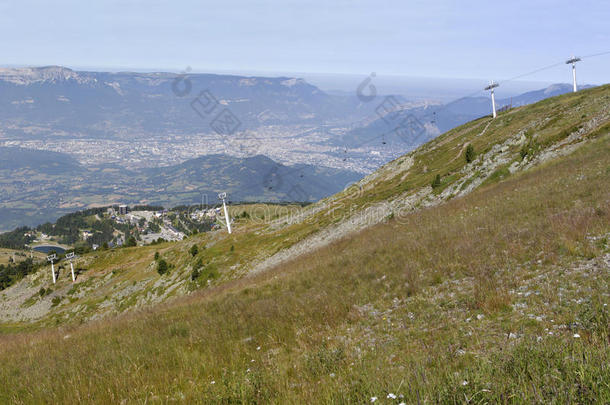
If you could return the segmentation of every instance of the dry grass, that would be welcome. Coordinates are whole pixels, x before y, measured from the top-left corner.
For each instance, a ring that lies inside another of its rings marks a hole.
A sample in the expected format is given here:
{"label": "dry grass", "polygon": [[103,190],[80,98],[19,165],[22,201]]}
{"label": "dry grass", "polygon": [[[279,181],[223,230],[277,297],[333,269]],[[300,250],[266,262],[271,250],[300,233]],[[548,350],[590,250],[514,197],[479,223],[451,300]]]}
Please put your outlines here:
{"label": "dry grass", "polygon": [[403,396],[407,403],[485,402],[489,403],[610,402],[609,369],[610,355],[607,305],[610,278],[608,268],[581,270],[581,263],[592,263],[608,251],[607,243],[593,243],[586,237],[610,232],[610,136],[606,135],[564,158],[443,205],[376,226],[258,276],[226,283],[173,304],[78,327],[67,327],[31,333],[9,334],[0,337],[0,403],[163,403],[175,401],[189,403],[366,403],[375,395],[383,403],[399,403],[385,397],[390,393]]}
{"label": "dry grass", "polygon": [[[18,250],[8,249],[4,248],[0,248],[0,263],[5,265],[11,262],[14,257],[15,262],[18,263],[30,257],[30,253]],[[45,254],[38,252],[32,252],[32,256],[33,256],[35,260],[42,260],[46,258]]]}

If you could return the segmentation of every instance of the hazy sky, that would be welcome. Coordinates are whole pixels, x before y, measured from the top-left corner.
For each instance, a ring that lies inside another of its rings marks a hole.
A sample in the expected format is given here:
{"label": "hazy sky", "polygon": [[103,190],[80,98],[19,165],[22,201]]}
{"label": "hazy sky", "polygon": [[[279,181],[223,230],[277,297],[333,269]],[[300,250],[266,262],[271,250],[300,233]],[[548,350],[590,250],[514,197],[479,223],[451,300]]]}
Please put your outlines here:
{"label": "hazy sky", "polygon": [[[610,50],[610,1],[382,1],[339,0],[289,1],[228,1],[171,1],[3,0],[0,4],[0,65],[61,65],[78,68],[180,70],[190,66],[196,71],[258,73],[281,72],[314,72],[401,75],[411,76],[504,79],[564,60],[571,55],[587,55]],[[577,72],[584,83],[609,82],[610,54],[582,61]],[[553,82],[570,80],[569,66],[561,65],[525,79]]]}

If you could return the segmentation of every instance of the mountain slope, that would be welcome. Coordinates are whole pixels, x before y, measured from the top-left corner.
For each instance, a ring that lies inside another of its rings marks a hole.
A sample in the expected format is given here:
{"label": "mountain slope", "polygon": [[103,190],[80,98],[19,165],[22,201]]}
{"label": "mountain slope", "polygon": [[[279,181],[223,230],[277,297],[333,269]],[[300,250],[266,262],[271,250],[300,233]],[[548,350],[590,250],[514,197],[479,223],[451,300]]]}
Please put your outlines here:
{"label": "mountain slope", "polygon": [[[398,116],[390,120],[383,117],[376,119],[364,126],[350,130],[341,138],[342,144],[349,146],[358,146],[377,139],[382,134],[386,134],[384,141],[391,143],[402,144],[409,149],[416,147],[439,134],[450,130],[468,122],[491,114],[491,101],[489,97],[464,97],[443,105],[435,105],[413,106],[409,103],[404,103],[398,107],[396,112]],[[516,107],[527,105],[552,97],[572,92],[572,85],[561,83],[552,85],[544,89],[532,91],[514,97],[496,99],[498,109],[511,106]],[[423,133],[412,136],[408,139],[398,137],[395,130],[399,122],[410,116],[415,117],[425,129]],[[581,89],[591,88],[591,85],[583,85]]]}
{"label": "mountain slope", "polygon": [[[558,97],[502,114],[495,120],[484,118],[459,127],[391,163],[344,192],[270,222],[245,221],[236,224],[234,235],[217,232],[195,236],[182,243],[124,249],[82,257],[85,277],[73,288],[64,276],[48,298],[33,297],[27,308],[62,297],[38,326],[96,318],[202,287],[203,291],[173,304],[83,326],[0,337],[1,377],[0,398],[9,400],[19,394],[22,400],[64,402],[79,396],[91,402],[141,401],[330,403],[335,402],[370,402],[372,397],[417,402],[457,402],[474,399],[497,404],[516,397],[526,402],[606,402],[610,399],[605,366],[610,359],[607,299],[610,269],[610,196],[608,192],[610,136],[610,85]],[[241,279],[254,265],[294,246],[308,246],[302,256],[296,252],[267,270]],[[49,283],[40,271],[2,294],[5,303],[16,294]],[[199,284],[191,282],[191,270],[199,259],[218,270],[221,276]],[[168,276],[158,276],[154,270],[154,251],[176,266]],[[476,156],[468,163],[463,155],[467,144],[473,144]],[[194,257],[187,252],[193,243],[207,247]],[[325,242],[313,247],[311,242],[326,232]],[[65,379],[47,375],[50,368]]]}
{"label": "mountain slope", "polygon": [[[116,269],[125,269],[127,279],[143,281],[137,285],[123,284],[122,289],[129,287],[129,305],[125,306],[125,295],[121,294],[113,305],[104,305],[104,312],[111,313],[118,308],[124,309],[167,298],[168,293],[180,295],[188,291],[193,263],[184,255],[190,243],[202,243],[208,246],[208,263],[221,272],[219,282],[266,269],[326,245],[351,233],[384,221],[391,217],[401,218],[423,208],[435,206],[457,197],[465,196],[482,185],[491,184],[573,151],[591,139],[605,134],[610,124],[609,85],[543,101],[531,106],[521,107],[502,114],[495,121],[488,117],[474,121],[446,133],[414,151],[390,163],[339,193],[309,206],[298,212],[281,212],[272,207],[259,213],[258,218],[243,220],[230,238],[221,232],[211,232],[181,243],[168,245],[165,249],[178,270],[169,279],[149,274],[155,263],[147,260],[154,248],[125,249],[111,254]],[[106,253],[83,257],[83,266],[97,269],[88,283],[113,286],[120,281],[105,280],[105,275],[113,267],[108,265]],[[97,306],[86,305],[80,309],[84,318],[100,315]],[[466,145],[473,145],[476,157],[468,164],[463,157]],[[78,306],[77,302],[50,310],[66,314]],[[160,289],[157,298],[149,294],[151,284]],[[438,174],[440,182],[435,188],[429,186]],[[244,209],[235,206],[233,215],[240,214]],[[231,246],[241,253],[229,254]],[[85,294],[81,297],[86,302],[92,296]],[[139,259],[131,258],[136,253]],[[32,281],[35,286],[41,281]]]}

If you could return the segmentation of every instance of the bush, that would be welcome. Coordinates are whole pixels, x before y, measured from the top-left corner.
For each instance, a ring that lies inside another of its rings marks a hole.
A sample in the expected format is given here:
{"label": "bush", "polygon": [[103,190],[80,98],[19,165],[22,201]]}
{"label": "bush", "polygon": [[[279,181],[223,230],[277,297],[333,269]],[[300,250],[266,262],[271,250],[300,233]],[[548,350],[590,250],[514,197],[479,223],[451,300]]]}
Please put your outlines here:
{"label": "bush", "polygon": [[198,279],[200,275],[201,274],[199,269],[197,268],[196,268],[192,271],[191,276],[191,280],[194,281]]}
{"label": "bush", "polygon": [[167,262],[163,259],[161,259],[158,261],[157,268],[157,272],[161,275],[163,275],[168,272],[168,266]]}
{"label": "bush", "polygon": [[432,183],[431,184],[432,188],[435,189],[441,186],[441,179],[440,174],[437,174]]}
{"label": "bush", "polygon": [[58,306],[61,301],[61,297],[57,296],[53,298],[51,302],[52,302],[52,306]]}
{"label": "bush", "polygon": [[135,247],[137,244],[135,237],[131,236],[127,241],[125,245],[127,247]]}
{"label": "bush", "polygon": [[154,260],[157,261],[159,260],[159,252],[155,252],[154,256]]}
{"label": "bush", "polygon": [[231,245],[230,250],[232,252],[235,250],[234,245]]}
{"label": "bush", "polygon": [[193,257],[197,255],[199,251],[198,248],[198,247],[195,243],[190,249],[189,251],[190,253]]}
{"label": "bush", "polygon": [[474,147],[470,144],[469,144],[466,149],[465,154],[465,159],[467,163],[471,163],[474,159],[475,158],[475,154]]}

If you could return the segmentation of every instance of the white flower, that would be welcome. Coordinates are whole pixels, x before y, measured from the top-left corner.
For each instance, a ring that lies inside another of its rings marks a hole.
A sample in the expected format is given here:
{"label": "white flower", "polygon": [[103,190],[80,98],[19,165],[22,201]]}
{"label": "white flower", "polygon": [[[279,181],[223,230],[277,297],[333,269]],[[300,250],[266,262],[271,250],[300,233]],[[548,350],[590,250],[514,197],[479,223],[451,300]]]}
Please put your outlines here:
{"label": "white flower", "polygon": [[406,405],[406,402],[400,402],[399,405]]}
{"label": "white flower", "polygon": [[482,314],[478,314],[477,316],[477,320],[482,320],[484,317],[484,315]]}
{"label": "white flower", "polygon": [[258,351],[262,348],[259,346],[255,349]]}
{"label": "white flower", "polygon": [[396,399],[396,395],[392,393],[389,393],[387,396],[387,398],[392,399]]}
{"label": "white flower", "polygon": [[214,383],[215,385],[215,381],[213,380],[209,383],[213,385]]}
{"label": "white flower", "polygon": [[376,397],[371,397],[370,402],[372,403],[376,402],[378,398]]}
{"label": "white flower", "polygon": [[576,333],[572,336],[575,338],[580,338],[580,335],[577,333]]}
{"label": "white flower", "polygon": [[468,381],[465,380],[461,382],[462,386],[464,386],[468,385]]}

